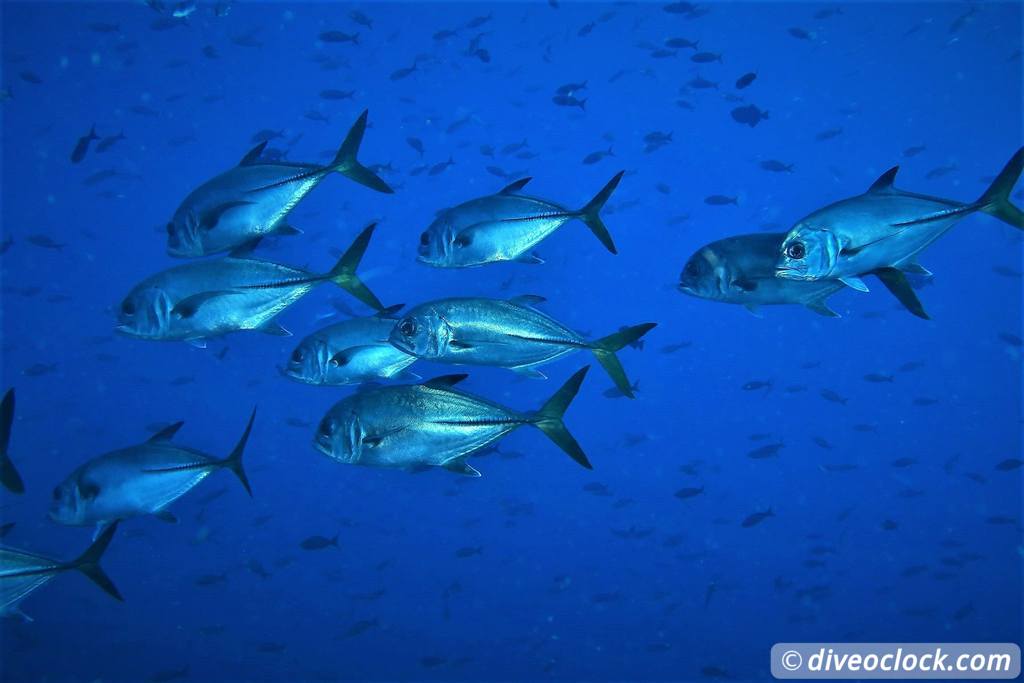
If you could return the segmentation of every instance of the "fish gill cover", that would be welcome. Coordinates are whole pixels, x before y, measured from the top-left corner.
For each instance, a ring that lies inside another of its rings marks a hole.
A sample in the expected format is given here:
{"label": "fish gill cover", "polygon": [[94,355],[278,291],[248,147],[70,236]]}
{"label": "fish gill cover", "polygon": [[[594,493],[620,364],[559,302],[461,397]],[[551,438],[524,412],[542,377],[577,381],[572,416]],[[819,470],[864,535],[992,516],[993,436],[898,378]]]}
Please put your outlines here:
{"label": "fish gill cover", "polygon": [[18,681],[627,680],[768,679],[770,646],[778,641],[1019,642],[1022,629],[1021,264],[1021,4],[407,3],[4,3],[2,7],[2,390],[0,409],[0,679]]}

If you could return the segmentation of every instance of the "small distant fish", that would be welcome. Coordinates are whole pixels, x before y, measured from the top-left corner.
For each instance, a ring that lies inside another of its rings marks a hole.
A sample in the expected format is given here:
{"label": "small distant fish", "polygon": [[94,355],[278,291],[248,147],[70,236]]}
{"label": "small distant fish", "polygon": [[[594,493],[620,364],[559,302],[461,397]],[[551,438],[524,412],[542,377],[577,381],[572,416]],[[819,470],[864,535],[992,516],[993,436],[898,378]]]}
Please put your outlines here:
{"label": "small distant fish", "polygon": [[695,50],[695,51],[699,49],[699,41],[691,41],[685,38],[680,37],[676,37],[665,40],[664,43],[665,47],[673,49],[687,49],[687,48]]}
{"label": "small distant fish", "polygon": [[311,536],[303,540],[299,545],[303,550],[312,551],[322,550],[331,547],[338,548],[338,539],[340,534],[336,534],[333,538],[328,538],[318,535]]}
{"label": "small distant fish", "polygon": [[463,547],[457,550],[455,554],[456,558],[464,559],[478,555],[482,555],[483,548],[478,546],[479,547]]}
{"label": "small distant fish", "polygon": [[786,31],[793,37],[802,40],[814,40],[814,34],[802,28],[798,27],[791,27]]}
{"label": "small distant fish", "polygon": [[599,162],[607,157],[615,156],[610,145],[607,150],[596,151],[589,154],[582,160],[582,163],[586,165],[591,165]]}
{"label": "small distant fish", "polygon": [[71,154],[70,158],[71,162],[76,164],[81,162],[85,157],[88,151],[91,142],[100,139],[95,130],[95,125],[93,125],[89,133],[79,138],[76,145]]}
{"label": "small distant fish", "polygon": [[579,99],[572,95],[567,95],[557,94],[552,97],[552,102],[558,106],[573,107],[577,107],[584,111],[587,99]]}
{"label": "small distant fish", "polygon": [[1002,461],[995,466],[995,469],[1001,471],[1010,471],[1019,469],[1024,465],[1024,461],[1018,458],[1010,458]]}
{"label": "small distant fish", "polygon": [[779,452],[785,445],[782,441],[777,443],[768,444],[752,450],[747,453],[747,457],[753,459],[764,459],[777,456]]}
{"label": "small distant fish", "polygon": [[364,13],[358,10],[353,10],[349,12],[349,18],[355,23],[372,30],[373,26],[372,20]]}
{"label": "small distant fish", "polygon": [[97,143],[95,150],[98,153],[104,153],[119,141],[126,139],[123,130],[116,135],[104,137]]}
{"label": "small distant fish", "polygon": [[26,70],[27,71],[22,71],[19,75],[22,80],[31,84],[38,85],[43,83],[43,79],[39,75],[34,72]]}
{"label": "small distant fish", "polygon": [[877,373],[864,374],[863,379],[868,382],[877,383],[892,383],[894,379],[893,375],[889,375]]}
{"label": "small distant fish", "polygon": [[753,128],[757,126],[761,121],[770,119],[769,112],[761,110],[754,105],[748,105],[737,107],[731,110],[731,116],[736,122]]}
{"label": "small distant fish", "polygon": [[406,140],[407,144],[418,153],[421,158],[424,154],[424,147],[423,142],[419,139],[415,137],[408,137]]}
{"label": "small distant fish", "polygon": [[708,52],[697,52],[691,56],[691,62],[700,63],[723,62],[722,55],[720,54]]}
{"label": "small distant fish", "polygon": [[738,198],[722,195],[710,195],[704,198],[704,204],[716,206],[733,205],[738,205]]}
{"label": "small distant fish", "polygon": [[419,63],[415,62],[409,67],[405,67],[397,69],[390,74],[390,80],[394,81],[403,80],[416,71]]}
{"label": "small distant fish", "polygon": [[822,389],[819,393],[822,398],[831,402],[843,405],[847,404],[848,399],[829,389]]}
{"label": "small distant fish", "polygon": [[922,368],[925,364],[920,361],[908,361],[900,366],[898,369],[901,372],[908,372],[916,370]]}
{"label": "small distant fish", "polygon": [[753,72],[748,72],[736,80],[735,85],[735,89],[744,89],[751,85],[755,80],[757,78],[757,74]]}
{"label": "small distant fish", "polygon": [[44,234],[33,234],[26,238],[26,241],[35,246],[42,248],[57,250],[62,250],[66,245],[62,243],[55,242],[52,238]]}
{"label": "small distant fish", "polygon": [[319,33],[319,41],[327,43],[352,43],[359,46],[359,33],[351,34],[336,30],[332,30]]}
{"label": "small distant fish", "polygon": [[771,389],[773,385],[772,380],[751,380],[742,385],[741,389],[745,391],[754,391],[762,389]]}
{"label": "small distant fish", "polygon": [[819,436],[816,436],[812,439],[815,444],[821,448],[826,449],[832,449],[833,447],[829,441],[824,438]]}
{"label": "small distant fish", "polygon": [[753,513],[748,516],[742,521],[741,526],[744,528],[749,528],[758,525],[766,519],[775,515],[770,507],[766,511]]}
{"label": "small distant fish", "polygon": [[760,168],[767,171],[774,172],[778,172],[793,173],[794,168],[794,164],[786,164],[780,161],[772,159],[764,160],[759,163]]}
{"label": "small distant fish", "polygon": [[451,157],[447,161],[438,163],[430,167],[428,175],[433,176],[438,175],[442,173],[455,163]]}
{"label": "small distant fish", "polygon": [[687,86],[694,89],[718,89],[718,83],[707,80],[699,76],[698,76],[687,82]]}
{"label": "small distant fish", "polygon": [[704,492],[705,487],[691,487],[679,489],[674,495],[676,498],[687,499],[697,496]]}
{"label": "small distant fish", "polygon": [[937,167],[932,169],[926,173],[925,178],[930,180],[939,178],[957,170],[957,166],[954,164]]}
{"label": "small distant fish", "polygon": [[902,457],[894,460],[890,463],[892,467],[900,468],[904,468],[909,467],[918,463],[918,459],[911,457]]}
{"label": "small distant fish", "polygon": [[824,130],[818,133],[814,138],[818,141],[824,141],[832,139],[837,137],[843,133],[843,128],[833,128]]}
{"label": "small distant fish", "polygon": [[998,338],[1005,343],[1011,346],[1019,348],[1024,346],[1024,340],[1019,336],[1015,334],[1007,332],[999,332]]}
{"label": "small distant fish", "polygon": [[208,574],[199,576],[194,582],[195,586],[206,587],[227,583],[227,574]]}
{"label": "small distant fish", "polygon": [[22,375],[29,377],[38,377],[46,375],[56,371],[58,364],[50,364],[36,363],[23,370]]}
{"label": "small distant fish", "polygon": [[919,145],[917,146],[912,146],[905,149],[902,153],[905,158],[910,158],[915,156],[926,150],[926,145]]}
{"label": "small distant fish", "polygon": [[930,397],[918,397],[913,400],[913,405],[921,407],[925,407],[934,405],[938,403],[938,400]]}

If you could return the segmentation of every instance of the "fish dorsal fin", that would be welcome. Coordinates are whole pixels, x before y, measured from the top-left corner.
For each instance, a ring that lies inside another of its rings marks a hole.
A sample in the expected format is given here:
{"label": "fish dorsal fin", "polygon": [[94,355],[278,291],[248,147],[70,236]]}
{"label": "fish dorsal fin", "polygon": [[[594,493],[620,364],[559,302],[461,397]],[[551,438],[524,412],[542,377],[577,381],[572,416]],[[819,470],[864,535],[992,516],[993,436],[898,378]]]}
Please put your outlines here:
{"label": "fish dorsal fin", "polygon": [[424,383],[423,386],[438,389],[444,389],[449,388],[465,380],[469,375],[465,373],[453,374],[436,377]]}
{"label": "fish dorsal fin", "polygon": [[516,181],[508,185],[501,190],[500,190],[498,194],[505,195],[509,195],[519,191],[529,183],[532,179],[532,177],[527,177]]}
{"label": "fish dorsal fin", "polygon": [[899,170],[899,166],[898,165],[891,168],[884,173],[869,187],[868,192],[871,193],[883,192],[891,190],[896,176]]}
{"label": "fish dorsal fin", "polygon": [[163,442],[171,440],[179,429],[183,426],[184,422],[181,420],[162,429],[147,439],[146,443],[154,443]]}
{"label": "fish dorsal fin", "polygon": [[258,162],[261,155],[265,149],[269,141],[265,140],[249,150],[239,163],[239,166],[251,165]]}
{"label": "fish dorsal fin", "polygon": [[383,319],[387,319],[393,316],[401,310],[406,304],[394,304],[396,305],[389,306],[379,311],[375,315],[375,317]]}
{"label": "fish dorsal fin", "polygon": [[545,303],[547,301],[545,297],[537,295],[528,294],[514,297],[508,300],[509,302],[517,305],[531,307]]}

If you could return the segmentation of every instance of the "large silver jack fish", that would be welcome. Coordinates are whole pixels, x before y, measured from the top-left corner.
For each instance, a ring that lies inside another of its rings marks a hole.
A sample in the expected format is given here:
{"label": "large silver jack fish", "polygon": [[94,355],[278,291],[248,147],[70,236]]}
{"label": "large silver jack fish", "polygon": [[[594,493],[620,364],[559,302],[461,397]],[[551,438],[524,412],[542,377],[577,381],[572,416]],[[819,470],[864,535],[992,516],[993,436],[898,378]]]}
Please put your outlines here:
{"label": "large silver jack fish", "polygon": [[204,347],[207,339],[241,330],[258,330],[272,335],[291,336],[289,332],[274,321],[275,317],[320,284],[330,282],[349,292],[361,301],[378,310],[384,308],[379,300],[359,278],[355,272],[376,226],[372,224],[363,230],[331,270],[323,274],[316,274],[297,268],[250,258],[240,250],[225,258],[185,263],[153,275],[135,286],[120,305],[116,330],[126,335],[148,340],[183,341]]}
{"label": "large silver jack fish", "polygon": [[1024,167],[1024,148],[1020,148],[1009,161],[989,187],[975,202],[965,203],[898,190],[892,185],[900,167],[894,167],[881,176],[864,194],[839,201],[811,214],[797,223],[783,240],[777,260],[777,277],[796,280],[837,279],[859,291],[869,291],[859,276],[883,268],[895,268],[909,273],[929,274],[916,260],[919,253],[938,239],[966,216],[980,211],[989,214],[1018,229],[1024,230],[1024,213],[1009,201],[1010,194]]}
{"label": "large silver jack fish", "polygon": [[587,469],[593,468],[584,452],[564,424],[563,416],[575,396],[589,367],[577,371],[537,412],[525,413],[513,410],[483,398],[456,390],[453,386],[468,376],[464,374],[439,377],[422,384],[380,387],[355,394],[344,399],[331,408],[321,421],[314,439],[314,447],[323,454],[347,464],[389,468],[439,467],[465,475],[480,476],[479,472],[467,463],[466,459],[519,427],[532,426],[542,431],[575,461]]}
{"label": "large silver jack fish", "polygon": [[394,190],[356,159],[365,132],[368,112],[364,111],[353,125],[333,160],[328,165],[259,160],[267,141],[261,143],[246,154],[239,165],[203,183],[186,197],[167,226],[167,252],[174,257],[196,257],[229,251],[270,234],[295,234],[299,231],[285,222],[290,211],[327,176],[336,172],[379,192],[390,193]]}

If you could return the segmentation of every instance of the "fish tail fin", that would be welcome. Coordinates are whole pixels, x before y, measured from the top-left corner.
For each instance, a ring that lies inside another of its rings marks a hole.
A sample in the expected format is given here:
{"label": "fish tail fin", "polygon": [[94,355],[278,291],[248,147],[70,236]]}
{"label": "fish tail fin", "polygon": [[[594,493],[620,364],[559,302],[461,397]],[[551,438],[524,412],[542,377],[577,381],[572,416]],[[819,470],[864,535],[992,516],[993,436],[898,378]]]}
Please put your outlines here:
{"label": "fish tail fin", "polygon": [[541,408],[533,417],[532,424],[543,432],[575,461],[587,469],[593,468],[584,452],[563,422],[563,416],[571,402],[575,397],[590,366],[586,366],[577,372],[553,395],[544,404]]}
{"label": "fish tail fin", "polygon": [[873,272],[893,296],[913,315],[925,320],[931,320],[907,279],[905,274],[900,270],[895,268],[881,268]]}
{"label": "fish tail fin", "polygon": [[591,351],[621,392],[629,398],[634,398],[633,389],[615,352],[637,341],[650,330],[655,327],[657,323],[647,323],[629,327],[595,341],[590,346]]}
{"label": "fish tail fin", "polygon": [[611,236],[607,228],[600,217],[599,213],[606,203],[624,175],[624,171],[620,171],[578,212],[580,218],[601,242],[610,253],[614,254],[618,253]]}
{"label": "fish tail fin", "polygon": [[64,566],[64,568],[77,570],[91,580],[105,592],[114,598],[123,602],[123,598],[115,585],[98,563],[106,550],[118,526],[118,520],[109,524],[84,553],[71,562]]}
{"label": "fish tail fin", "polygon": [[88,137],[92,140],[96,140],[100,138],[101,137],[97,135],[96,130],[95,124],[92,124],[90,132]]}
{"label": "fish tail fin", "polygon": [[252,490],[246,473],[243,466],[242,456],[253,425],[256,413],[256,407],[254,407],[246,427],[242,435],[233,450],[225,459],[220,462],[222,466],[232,471],[237,477],[249,495],[252,496]]}
{"label": "fish tail fin", "polygon": [[12,426],[15,403],[14,388],[7,391],[0,403],[0,483],[12,493],[24,493],[23,481],[9,458],[8,450]]}
{"label": "fish tail fin", "polygon": [[357,277],[356,270],[365,252],[377,223],[370,223],[357,237],[335,265],[324,277],[350,293],[361,301],[379,311],[383,310],[384,306],[366,285]]}
{"label": "fish tail fin", "polygon": [[1024,212],[1019,208],[1010,202],[1010,193],[1017,182],[1024,167],[1024,147],[1021,147],[1007,163],[991,185],[976,203],[981,211],[987,213],[1020,230],[1024,230]]}
{"label": "fish tail fin", "polygon": [[368,109],[364,111],[350,129],[331,164],[332,169],[354,181],[377,191],[385,193],[393,193],[393,189],[372,171],[364,166],[356,158],[365,132],[368,113]]}

